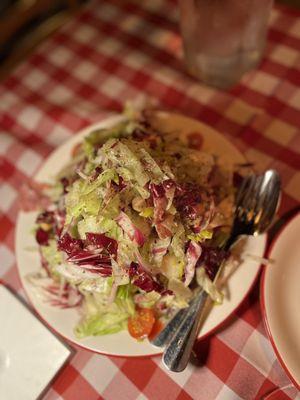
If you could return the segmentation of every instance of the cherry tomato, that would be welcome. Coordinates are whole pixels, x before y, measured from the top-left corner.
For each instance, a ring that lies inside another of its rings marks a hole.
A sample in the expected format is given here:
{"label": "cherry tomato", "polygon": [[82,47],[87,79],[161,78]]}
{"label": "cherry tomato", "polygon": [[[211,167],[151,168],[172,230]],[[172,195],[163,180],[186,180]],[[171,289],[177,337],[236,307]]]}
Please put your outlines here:
{"label": "cherry tomato", "polygon": [[153,328],[155,321],[153,310],[148,308],[139,308],[133,316],[128,318],[128,330],[131,336],[137,339],[141,339],[147,337],[151,332]]}
{"label": "cherry tomato", "polygon": [[161,321],[157,320],[156,320],[153,326],[152,330],[148,336],[148,337],[151,341],[153,339],[159,334],[163,327],[164,326]]}
{"label": "cherry tomato", "polygon": [[187,135],[188,142],[188,146],[193,149],[199,150],[202,148],[203,142],[203,138],[200,132],[192,132]]}

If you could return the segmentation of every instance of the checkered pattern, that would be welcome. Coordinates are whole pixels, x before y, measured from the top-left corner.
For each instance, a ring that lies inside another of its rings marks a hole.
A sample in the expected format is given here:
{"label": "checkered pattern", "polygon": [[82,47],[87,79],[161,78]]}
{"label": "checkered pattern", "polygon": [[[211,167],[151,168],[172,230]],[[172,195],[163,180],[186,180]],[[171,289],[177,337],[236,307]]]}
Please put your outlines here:
{"label": "checkered pattern", "polygon": [[[18,191],[22,182],[32,176],[48,154],[65,140],[85,126],[108,116],[111,111],[120,111],[125,100],[146,96],[154,99],[162,109],[174,109],[203,121],[221,132],[261,169],[272,167],[280,170],[284,191],[280,214],[297,205],[300,199],[300,52],[300,12],[278,7],[273,10],[266,53],[260,68],[244,77],[240,84],[228,92],[221,92],[201,85],[185,73],[181,58],[181,43],[177,25],[177,9],[175,1],[127,2],[121,0],[99,1],[91,1],[75,18],[46,41],[0,85],[0,176],[3,181],[0,187],[0,277],[17,291],[22,292],[16,270],[14,248],[14,229],[18,207]],[[257,285],[226,327],[213,337],[197,344],[196,349],[201,366],[192,364],[180,375],[165,371],[159,357],[137,360],[101,356],[76,348],[76,354],[51,385],[44,398],[48,400],[149,399],[206,399],[259,399],[271,392],[290,383],[275,357],[264,331],[258,300]],[[296,399],[297,393],[290,388],[277,392],[277,399]]]}

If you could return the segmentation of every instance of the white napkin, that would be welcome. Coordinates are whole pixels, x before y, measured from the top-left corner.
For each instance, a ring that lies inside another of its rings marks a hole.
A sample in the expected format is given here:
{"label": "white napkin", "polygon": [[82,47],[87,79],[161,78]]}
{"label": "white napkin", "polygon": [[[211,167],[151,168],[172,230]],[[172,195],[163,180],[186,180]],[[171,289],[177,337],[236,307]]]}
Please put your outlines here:
{"label": "white napkin", "polygon": [[4,286],[0,284],[0,399],[11,400],[35,400],[59,370],[71,354],[71,351],[59,340],[31,313],[27,307]]}

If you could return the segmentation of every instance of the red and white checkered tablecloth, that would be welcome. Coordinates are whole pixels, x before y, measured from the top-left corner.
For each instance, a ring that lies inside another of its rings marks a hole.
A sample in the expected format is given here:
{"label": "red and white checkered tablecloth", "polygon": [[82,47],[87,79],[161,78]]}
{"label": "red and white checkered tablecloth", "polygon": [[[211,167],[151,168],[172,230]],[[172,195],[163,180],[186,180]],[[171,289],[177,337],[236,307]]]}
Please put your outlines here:
{"label": "red and white checkered tablecloth", "polygon": [[[300,199],[300,12],[280,7],[273,9],[266,53],[260,69],[249,74],[232,91],[222,92],[201,85],[185,73],[181,58],[181,42],[177,25],[177,7],[174,1],[155,0],[148,2],[114,0],[96,1],[91,2],[70,22],[46,41],[0,85],[0,178],[0,278],[18,292],[23,294],[17,274],[14,247],[14,230],[18,207],[18,191],[22,182],[33,175],[51,151],[83,127],[107,116],[112,111],[121,111],[124,101],[144,95],[154,99],[161,108],[176,110],[201,120],[220,131],[260,168],[273,167],[281,172],[284,190],[280,214],[295,207]],[[58,375],[44,396],[44,400],[149,399],[202,399],[206,400],[261,399],[269,393],[291,383],[278,362],[266,336],[258,300],[258,284],[226,327],[210,338],[197,345],[204,364],[200,367],[192,364],[181,374],[167,372],[163,367],[159,357],[144,359],[130,359],[102,356],[77,348],[75,355]],[[297,391],[285,393],[281,390],[270,399],[296,399]]]}

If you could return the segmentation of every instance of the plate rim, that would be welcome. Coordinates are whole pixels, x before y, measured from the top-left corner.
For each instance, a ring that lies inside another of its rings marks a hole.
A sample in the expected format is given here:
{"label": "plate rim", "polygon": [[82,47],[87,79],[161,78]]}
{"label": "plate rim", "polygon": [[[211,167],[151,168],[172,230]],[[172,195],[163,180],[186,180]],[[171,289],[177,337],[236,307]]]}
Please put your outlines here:
{"label": "plate rim", "polygon": [[[16,245],[19,220],[19,216],[23,211],[19,210],[17,219],[14,239],[16,254],[16,265],[18,277],[20,281],[29,303],[39,317],[48,328],[68,342],[73,345],[96,354],[119,358],[138,358],[142,359],[157,356],[163,354],[163,348],[154,353],[142,354],[123,354],[121,355],[89,348],[83,344],[81,344],[60,332],[45,319],[31,300],[25,285],[23,284],[23,280],[19,266],[17,254],[18,254]],[[53,149],[47,156],[35,173],[33,179],[39,174],[45,163],[57,149],[69,142],[75,141],[75,143],[88,134],[90,130],[99,128],[102,124],[107,123],[112,124],[124,118],[121,114],[115,113],[96,122],[92,123],[73,133],[72,136]],[[231,311],[226,317],[202,336],[198,336],[197,340],[203,340],[219,331],[231,320],[238,308],[242,305],[257,282],[257,281],[262,269],[262,264],[260,263],[257,267],[257,271],[251,283],[238,304]],[[163,110],[157,110],[158,113],[165,113],[169,115],[179,116],[201,124],[207,128],[222,136],[222,133],[210,125],[202,121],[183,114],[179,112],[175,112]],[[265,237],[263,247],[263,256],[267,255],[268,247],[268,233]],[[223,138],[227,141],[246,159],[246,156],[230,141],[225,137]]]}
{"label": "plate rim", "polygon": [[[300,384],[293,375],[284,361],[282,356],[275,342],[268,319],[267,314],[266,300],[265,291],[266,282],[267,266],[262,266],[262,273],[260,281],[260,306],[263,318],[263,321],[266,332],[270,342],[278,360],[285,372],[288,377],[297,389],[300,391]],[[272,242],[269,246],[266,253],[267,259],[271,254],[273,250],[278,242],[281,236],[288,227],[293,223],[295,219],[300,217],[300,211],[299,211],[294,215],[280,228],[278,232],[275,236]]]}

